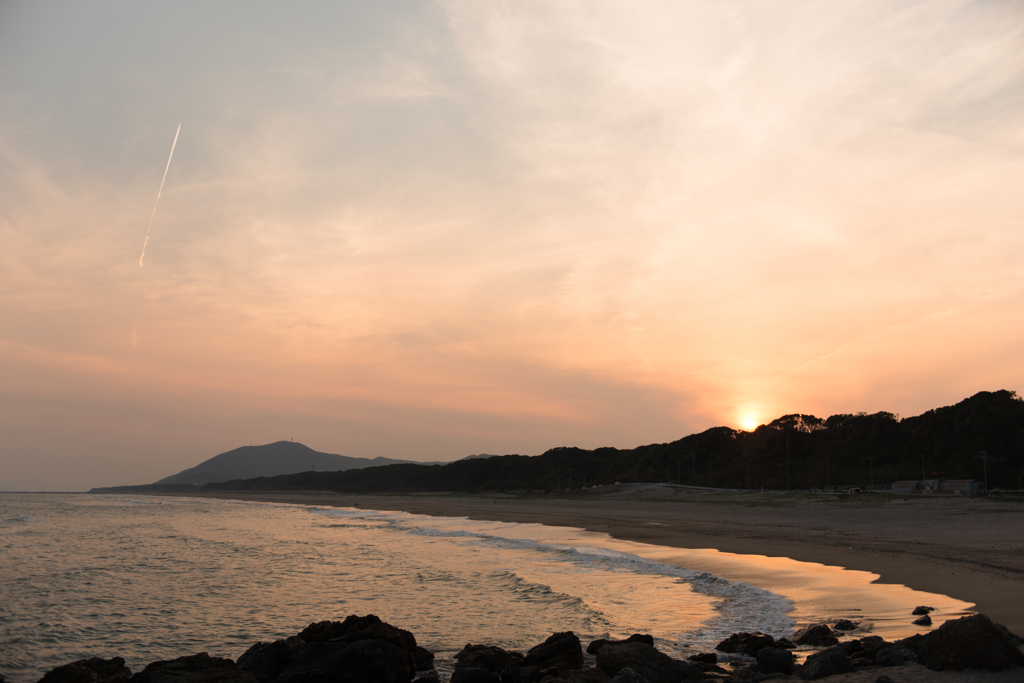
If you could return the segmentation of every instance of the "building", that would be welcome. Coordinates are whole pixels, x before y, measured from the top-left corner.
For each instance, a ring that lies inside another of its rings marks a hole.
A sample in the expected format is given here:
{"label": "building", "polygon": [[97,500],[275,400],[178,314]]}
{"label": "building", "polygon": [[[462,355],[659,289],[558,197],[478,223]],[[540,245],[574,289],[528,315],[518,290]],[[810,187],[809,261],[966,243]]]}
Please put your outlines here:
{"label": "building", "polygon": [[977,480],[965,480],[924,479],[926,480],[908,480],[893,482],[892,487],[892,493],[897,494],[926,495],[955,495],[978,496],[986,494],[984,484]]}

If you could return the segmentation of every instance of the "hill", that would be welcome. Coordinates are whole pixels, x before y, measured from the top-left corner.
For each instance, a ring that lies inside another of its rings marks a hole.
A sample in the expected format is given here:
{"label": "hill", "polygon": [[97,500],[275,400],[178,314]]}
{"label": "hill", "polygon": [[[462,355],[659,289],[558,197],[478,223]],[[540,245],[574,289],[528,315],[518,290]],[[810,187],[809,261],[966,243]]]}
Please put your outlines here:
{"label": "hill", "polygon": [[1012,391],[981,392],[953,406],[934,409],[918,416],[901,419],[888,412],[833,415],[825,420],[811,415],[786,415],[749,433],[721,426],[665,444],[651,444],[631,449],[558,447],[537,456],[510,455],[459,460],[445,465],[400,464],[339,472],[304,472],[288,475],[206,485],[207,490],[330,490],[342,492],[474,491],[483,490],[541,490],[620,482],[667,482],[725,488],[802,489],[858,485],[887,485],[895,480],[929,477],[984,479],[993,487],[1024,489],[1024,402]]}
{"label": "hill", "polygon": [[153,485],[201,485],[215,482],[290,474],[307,471],[330,472],[411,462],[380,457],[369,459],[318,452],[300,443],[288,441],[278,442],[257,446],[244,446],[215,456],[193,467],[157,481]]}

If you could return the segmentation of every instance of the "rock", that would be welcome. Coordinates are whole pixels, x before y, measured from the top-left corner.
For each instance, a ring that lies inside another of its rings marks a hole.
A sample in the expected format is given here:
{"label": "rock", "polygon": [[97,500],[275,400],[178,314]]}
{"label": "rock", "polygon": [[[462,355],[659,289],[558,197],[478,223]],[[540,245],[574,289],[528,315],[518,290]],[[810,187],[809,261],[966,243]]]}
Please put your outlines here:
{"label": "rock", "polygon": [[371,614],[363,617],[352,615],[348,616],[343,622],[331,621],[324,621],[312,623],[297,635],[305,642],[318,642],[331,640],[347,636],[375,625],[385,623],[376,616]]}
{"label": "rock", "polygon": [[275,683],[409,683],[413,679],[415,672],[411,655],[400,647],[388,641],[376,639],[363,639],[348,643],[340,639],[326,641],[315,641],[306,644],[298,655],[277,678]]}
{"label": "rock", "polygon": [[766,647],[759,650],[756,656],[758,668],[764,674],[780,673],[788,675],[793,672],[795,661],[794,655],[788,650],[772,647]]}
{"label": "rock", "polygon": [[578,637],[572,631],[553,634],[542,643],[535,646],[528,651],[525,658],[525,664],[539,666],[543,669],[554,668],[560,672],[572,669],[581,669],[584,665],[582,646]]}
{"label": "rock", "polygon": [[786,638],[780,638],[775,641],[775,647],[792,650],[797,648],[795,643]]}
{"label": "rock", "polygon": [[714,652],[709,652],[707,653],[701,653],[692,655],[687,658],[690,662],[691,661],[707,664],[717,664],[718,660],[718,655]]}
{"label": "rock", "polygon": [[929,615],[925,614],[925,615],[918,618],[912,621],[912,624],[922,626],[932,626],[932,621]]}
{"label": "rock", "polygon": [[424,648],[416,645],[414,652],[414,667],[417,672],[424,671],[429,671],[434,669],[434,663],[435,655]]}
{"label": "rock", "polygon": [[851,668],[848,657],[838,649],[834,648],[813,655],[807,659],[800,673],[800,677],[805,680],[814,680],[840,673],[848,672]]}
{"label": "rock", "polygon": [[251,674],[238,668],[234,661],[224,658],[212,657],[203,652],[194,655],[181,657],[171,660],[152,662],[141,671],[135,674],[129,679],[131,683],[259,683],[258,679]]}
{"label": "rock", "polygon": [[976,614],[944,623],[918,640],[906,639],[906,646],[916,646],[919,662],[934,670],[986,669],[996,671],[1024,665],[1024,656],[1015,644],[1013,636],[1004,628],[995,624],[983,614]]}
{"label": "rock", "polygon": [[856,629],[860,624],[860,622],[854,622],[850,620],[846,619],[837,620],[833,626],[834,630],[849,631]]}
{"label": "rock", "polygon": [[916,662],[918,658],[915,652],[901,645],[895,644],[877,651],[873,659],[874,663],[880,666],[886,667],[897,666],[909,662]]}
{"label": "rock", "polygon": [[625,667],[611,679],[611,683],[649,683],[648,681],[640,676],[629,667]]}
{"label": "rock", "polygon": [[441,683],[440,674],[435,670],[431,670],[421,675],[417,678],[415,680],[416,683]]}
{"label": "rock", "polygon": [[792,640],[798,645],[825,646],[832,646],[838,644],[838,639],[830,628],[824,624],[818,624],[800,630],[795,633]]}
{"label": "rock", "polygon": [[643,642],[653,646],[655,641],[652,636],[647,634],[634,634],[623,640],[598,639],[591,642],[586,649],[587,654],[596,654],[597,650],[606,644],[611,643]]}
{"label": "rock", "polygon": [[632,643],[610,643],[599,649],[596,656],[597,666],[614,679],[624,669],[629,668],[642,679],[652,683],[677,683],[681,680],[703,680],[703,672],[691,663],[673,659],[646,643],[634,642]]}
{"label": "rock", "polygon": [[251,674],[262,681],[271,681],[279,675],[295,658],[305,644],[303,640],[295,635],[286,639],[280,639],[270,643],[264,642],[257,642],[238,658],[236,663],[239,668]]}
{"label": "rock", "polygon": [[935,607],[925,606],[918,606],[912,611],[912,615],[917,616],[924,615],[928,615],[932,611],[934,611]]}
{"label": "rock", "polygon": [[40,679],[40,683],[122,683],[128,681],[131,676],[131,671],[125,665],[125,660],[120,657],[114,657],[109,659],[93,658],[78,660],[55,668],[47,673]]}
{"label": "rock", "polygon": [[896,683],[886,675],[882,674],[877,678],[874,683]]}
{"label": "rock", "polygon": [[501,678],[499,675],[485,669],[476,667],[462,667],[454,671],[450,680],[453,683],[502,683]]}
{"label": "rock", "polygon": [[456,663],[456,670],[460,668],[481,668],[499,675],[503,672],[507,665],[512,664],[520,667],[525,666],[525,659],[523,655],[517,652],[507,651],[499,647],[493,646],[467,644],[465,648],[455,655]]}
{"label": "rock", "polygon": [[567,671],[561,674],[559,680],[569,683],[610,683],[612,679],[604,672],[598,668],[589,667],[584,669]]}
{"label": "rock", "polygon": [[752,657],[756,655],[757,651],[765,647],[775,647],[775,642],[772,636],[759,633],[747,633],[743,632],[733,634],[716,646],[717,650],[727,653],[741,653]]}

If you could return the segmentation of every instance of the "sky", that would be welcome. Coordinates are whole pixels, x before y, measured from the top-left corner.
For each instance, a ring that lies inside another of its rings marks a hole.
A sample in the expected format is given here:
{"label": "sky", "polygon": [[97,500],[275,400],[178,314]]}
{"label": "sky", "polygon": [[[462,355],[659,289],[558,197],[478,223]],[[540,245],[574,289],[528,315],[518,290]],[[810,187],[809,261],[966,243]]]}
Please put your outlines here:
{"label": "sky", "polygon": [[1024,390],[1024,5],[1020,0],[565,1],[197,2],[0,2],[0,490],[71,490],[155,481],[237,446],[293,439],[320,451],[357,456],[451,461],[475,453],[540,453],[554,446],[622,447],[669,441],[718,425],[747,429],[783,415],[889,411],[908,417],[986,390]]}

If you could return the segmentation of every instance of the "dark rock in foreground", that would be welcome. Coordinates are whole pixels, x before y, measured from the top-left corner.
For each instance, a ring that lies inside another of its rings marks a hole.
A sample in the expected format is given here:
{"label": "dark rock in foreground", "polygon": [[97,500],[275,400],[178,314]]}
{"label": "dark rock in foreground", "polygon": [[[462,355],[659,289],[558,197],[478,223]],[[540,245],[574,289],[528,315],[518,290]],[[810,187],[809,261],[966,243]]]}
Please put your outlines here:
{"label": "dark rock in foreground", "polygon": [[759,633],[743,633],[734,633],[716,646],[717,650],[727,653],[739,653],[754,657],[760,649],[767,647],[775,647],[776,643],[772,636]]}
{"label": "dark rock in foreground", "polygon": [[1024,656],[1018,648],[1017,639],[1003,627],[994,623],[985,615],[977,614],[946,622],[935,630],[921,637],[916,636],[899,642],[917,653],[919,662],[934,670],[986,669],[996,671],[1024,665]]}
{"label": "dark rock in foreground", "polygon": [[203,652],[194,655],[181,657],[171,660],[153,662],[145,667],[143,671],[134,675],[129,679],[131,683],[259,683],[258,679],[251,674],[241,669],[231,659],[212,657]]}
{"label": "dark rock in foreground", "polygon": [[838,644],[838,639],[830,627],[825,624],[819,624],[799,630],[795,633],[792,641],[799,645],[822,646],[832,646]]}
{"label": "dark rock in foreground", "polygon": [[43,676],[39,683],[123,683],[129,680],[131,676],[131,672],[125,664],[125,659],[118,657],[107,659],[95,657],[73,662],[57,667]]}
{"label": "dark rock in foreground", "polygon": [[[651,635],[635,634],[624,640],[595,639],[587,648],[598,666],[587,668],[579,638],[572,632],[556,633],[524,654],[493,646],[469,644],[457,656],[451,683],[670,683],[728,676],[731,681],[757,683],[798,673],[803,680],[816,680],[847,671],[892,666],[917,661],[935,670],[1000,669],[1023,666],[1022,640],[980,614],[947,622],[932,632],[889,643],[875,635],[840,643],[826,624],[807,627],[793,636],[799,644],[828,648],[811,654],[802,666],[796,665],[791,642],[760,633],[735,633],[718,645],[718,651],[756,657],[756,661],[733,662],[731,673],[718,666],[716,652],[693,655],[687,661],[677,660],[655,649]],[[410,683],[420,670],[422,683],[439,683],[440,677],[433,668],[433,654],[418,645],[413,634],[385,623],[373,615],[349,616],[343,621],[313,622],[297,635],[275,641],[254,643],[236,662],[203,653],[152,663],[133,676],[121,658],[80,660],[52,669],[39,683],[368,683]]]}
{"label": "dark rock in foreground", "polygon": [[597,666],[615,680],[623,670],[629,669],[642,680],[652,683],[677,683],[682,680],[703,680],[703,671],[692,663],[674,659],[657,650],[652,646],[642,642],[607,643],[598,650],[596,656]]}

